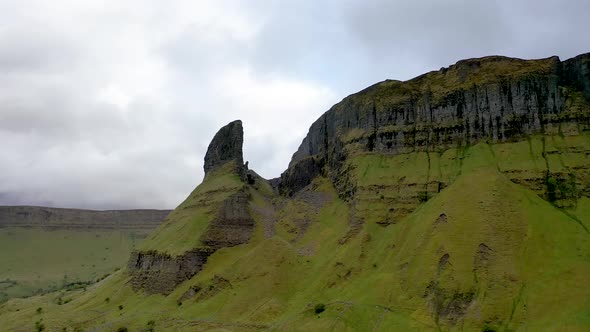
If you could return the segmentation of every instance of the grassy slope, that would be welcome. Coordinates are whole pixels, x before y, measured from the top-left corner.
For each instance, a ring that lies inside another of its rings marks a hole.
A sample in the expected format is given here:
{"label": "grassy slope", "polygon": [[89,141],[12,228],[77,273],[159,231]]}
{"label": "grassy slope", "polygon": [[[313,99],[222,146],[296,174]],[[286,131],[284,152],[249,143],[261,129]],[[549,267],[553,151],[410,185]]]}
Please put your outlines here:
{"label": "grassy slope", "polygon": [[[481,144],[464,151],[448,151],[431,164],[430,171],[421,172],[423,154],[379,158],[379,162],[365,160],[376,156],[359,156],[352,162],[369,167],[359,169],[359,180],[368,183],[385,181],[404,172],[407,181],[413,175],[419,180],[425,175],[453,178],[454,182],[403,220],[386,228],[368,220],[360,233],[345,244],[338,244],[349,230],[349,206],[337,198],[330,184],[324,178],[316,181],[316,190],[328,193],[332,198],[315,217],[304,236],[298,237],[284,230],[267,239],[263,236],[262,215],[256,215],[258,228],[250,244],[219,250],[211,257],[204,270],[169,296],[136,294],[126,284],[126,275],[121,271],[85,292],[65,294],[74,301],[62,306],[55,304],[56,294],[24,300],[13,300],[0,307],[0,325],[16,330],[29,331],[40,318],[51,329],[94,326],[109,331],[125,325],[132,330],[144,328],[149,320],[155,320],[156,328],[192,331],[198,330],[235,331],[261,330],[300,331],[318,330],[349,331],[429,330],[448,329],[480,330],[485,326],[499,330],[561,330],[584,331],[590,324],[590,291],[587,287],[587,277],[590,272],[590,236],[578,222],[588,223],[590,207],[588,198],[580,200],[576,209],[565,213],[542,199],[534,192],[511,182],[500,170],[528,163],[528,157],[518,157],[506,151],[530,151],[528,145],[500,145],[491,147]],[[305,201],[289,202],[279,214],[288,225],[311,208]],[[257,208],[272,209],[272,200],[281,207],[281,199],[271,196],[267,190],[252,191],[253,203]],[[475,300],[459,311],[464,320],[454,325],[450,323],[457,300],[469,295]],[[207,291],[178,305],[178,299],[192,285],[199,285]],[[484,260],[477,258],[481,243],[490,248]],[[318,315],[314,314],[313,305],[326,303],[326,311]],[[216,282],[215,275],[228,280],[232,286],[226,287]],[[174,237],[171,231],[161,244],[168,246]],[[154,237],[146,246],[156,246],[158,237]],[[534,167],[542,169],[545,164],[532,162]],[[436,222],[443,213],[447,223]],[[44,307],[41,314],[35,312],[36,307]],[[364,213],[371,214],[373,210],[367,207]],[[188,223],[185,227],[202,227]],[[187,236],[177,232],[176,237]]]}
{"label": "grassy slope", "polygon": [[69,283],[93,281],[102,276],[124,266],[129,254],[136,243],[142,240],[141,234],[118,231],[67,231],[63,230],[49,231],[42,229],[5,228],[0,230],[0,296],[0,302],[13,297],[29,296],[36,293],[58,289]]}
{"label": "grassy slope", "polygon": [[182,254],[186,251],[197,247],[201,245],[199,238],[209,223],[213,220],[222,201],[245,186],[236,174],[231,170],[235,169],[235,164],[231,162],[214,171],[190,194],[188,198],[177,207],[166,219],[141,245],[139,249],[144,250],[156,250],[174,255]]}

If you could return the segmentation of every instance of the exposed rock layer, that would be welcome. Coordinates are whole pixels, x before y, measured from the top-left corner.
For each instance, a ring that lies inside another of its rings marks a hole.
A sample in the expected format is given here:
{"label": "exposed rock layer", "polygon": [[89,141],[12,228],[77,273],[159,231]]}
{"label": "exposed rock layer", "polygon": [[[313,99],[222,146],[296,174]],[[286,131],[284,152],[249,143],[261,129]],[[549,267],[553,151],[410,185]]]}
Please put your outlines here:
{"label": "exposed rock layer", "polygon": [[198,248],[176,257],[154,251],[144,252],[132,252],[127,268],[132,274],[131,283],[134,289],[142,289],[149,293],[159,293],[168,294],[174,290],[179,284],[189,279],[201,270],[207,259],[215,250],[211,248]]}
{"label": "exposed rock layer", "polygon": [[26,206],[0,206],[0,228],[5,227],[41,227],[49,229],[65,229],[69,230],[76,229],[132,229],[151,230],[157,227],[166,217],[172,211],[168,210],[118,210],[102,211]]}
{"label": "exposed rock layer", "polygon": [[248,242],[254,229],[254,222],[248,210],[249,204],[249,195],[244,191],[239,191],[224,201],[217,218],[209,225],[206,231],[201,237],[201,242],[205,245],[211,248],[218,249],[225,247],[231,247]]}

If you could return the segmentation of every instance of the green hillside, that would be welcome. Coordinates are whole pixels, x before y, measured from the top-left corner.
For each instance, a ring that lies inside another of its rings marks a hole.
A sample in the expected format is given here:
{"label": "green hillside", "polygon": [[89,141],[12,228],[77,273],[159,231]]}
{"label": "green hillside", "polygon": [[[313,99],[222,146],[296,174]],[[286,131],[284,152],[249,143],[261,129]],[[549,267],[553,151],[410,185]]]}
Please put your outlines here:
{"label": "green hillside", "polygon": [[[466,150],[462,162],[450,161],[441,173],[456,177],[454,182],[399,222],[386,226],[367,221],[358,234],[345,241],[352,228],[349,206],[338,198],[327,178],[317,178],[307,192],[288,201],[265,190],[248,187],[252,195],[251,207],[257,220],[256,234],[248,244],[219,250],[210,257],[205,269],[167,296],[134,292],[127,284],[128,276],[121,270],[98,285],[64,294],[52,294],[25,300],[12,300],[0,308],[0,323],[10,329],[28,331],[40,320],[51,330],[95,327],[108,331],[124,326],[134,330],[145,328],[151,319],[159,329],[184,331],[207,330],[226,330],[239,331],[262,330],[292,331],[327,330],[342,331],[459,329],[470,330],[559,330],[584,331],[590,323],[590,291],[586,286],[590,268],[589,199],[580,200],[575,210],[560,210],[530,190],[513,182],[497,169],[506,161],[491,152],[518,148],[518,143],[492,146],[480,144]],[[362,181],[381,178],[388,168],[395,168],[402,173],[407,159],[418,160],[422,155],[416,154],[381,162],[370,162],[372,166],[362,172]],[[276,232],[270,237],[264,234],[264,217],[270,214],[277,215]],[[183,296],[190,288],[199,289],[195,296],[183,300]],[[58,305],[56,300],[59,296],[71,299],[70,303]],[[324,303],[325,311],[315,314],[314,307]],[[362,166],[370,156],[361,156],[356,161]],[[303,231],[301,219],[311,218]]]}

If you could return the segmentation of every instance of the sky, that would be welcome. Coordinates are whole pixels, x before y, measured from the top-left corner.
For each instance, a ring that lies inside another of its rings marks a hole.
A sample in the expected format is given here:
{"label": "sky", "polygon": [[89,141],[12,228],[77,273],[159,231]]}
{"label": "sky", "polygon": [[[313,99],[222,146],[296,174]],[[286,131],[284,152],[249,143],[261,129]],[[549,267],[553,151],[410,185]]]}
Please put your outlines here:
{"label": "sky", "polygon": [[543,58],[558,54],[563,60],[590,51],[590,1],[508,0],[504,1],[446,0],[387,1],[347,0],[250,1],[200,0],[173,1],[139,0],[0,0],[0,205],[38,205],[95,209],[174,208],[203,180],[203,158],[210,140],[221,126],[240,118],[245,129],[244,158],[252,169],[267,178],[277,177],[284,171],[311,124],[330,107],[348,95],[385,79],[405,80],[450,65],[462,59],[496,54],[522,58]]}

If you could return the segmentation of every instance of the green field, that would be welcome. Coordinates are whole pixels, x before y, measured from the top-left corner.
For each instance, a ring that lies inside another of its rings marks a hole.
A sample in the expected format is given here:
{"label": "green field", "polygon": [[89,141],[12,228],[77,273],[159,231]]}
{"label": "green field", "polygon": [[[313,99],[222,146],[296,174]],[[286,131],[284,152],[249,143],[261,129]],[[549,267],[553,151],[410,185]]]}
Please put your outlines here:
{"label": "green field", "polygon": [[85,287],[75,283],[90,283],[125,266],[130,252],[145,235],[140,235],[136,232],[93,230],[68,231],[64,230],[48,230],[40,228],[0,228],[0,302],[15,297],[23,297],[61,289],[66,286],[73,287]]}

